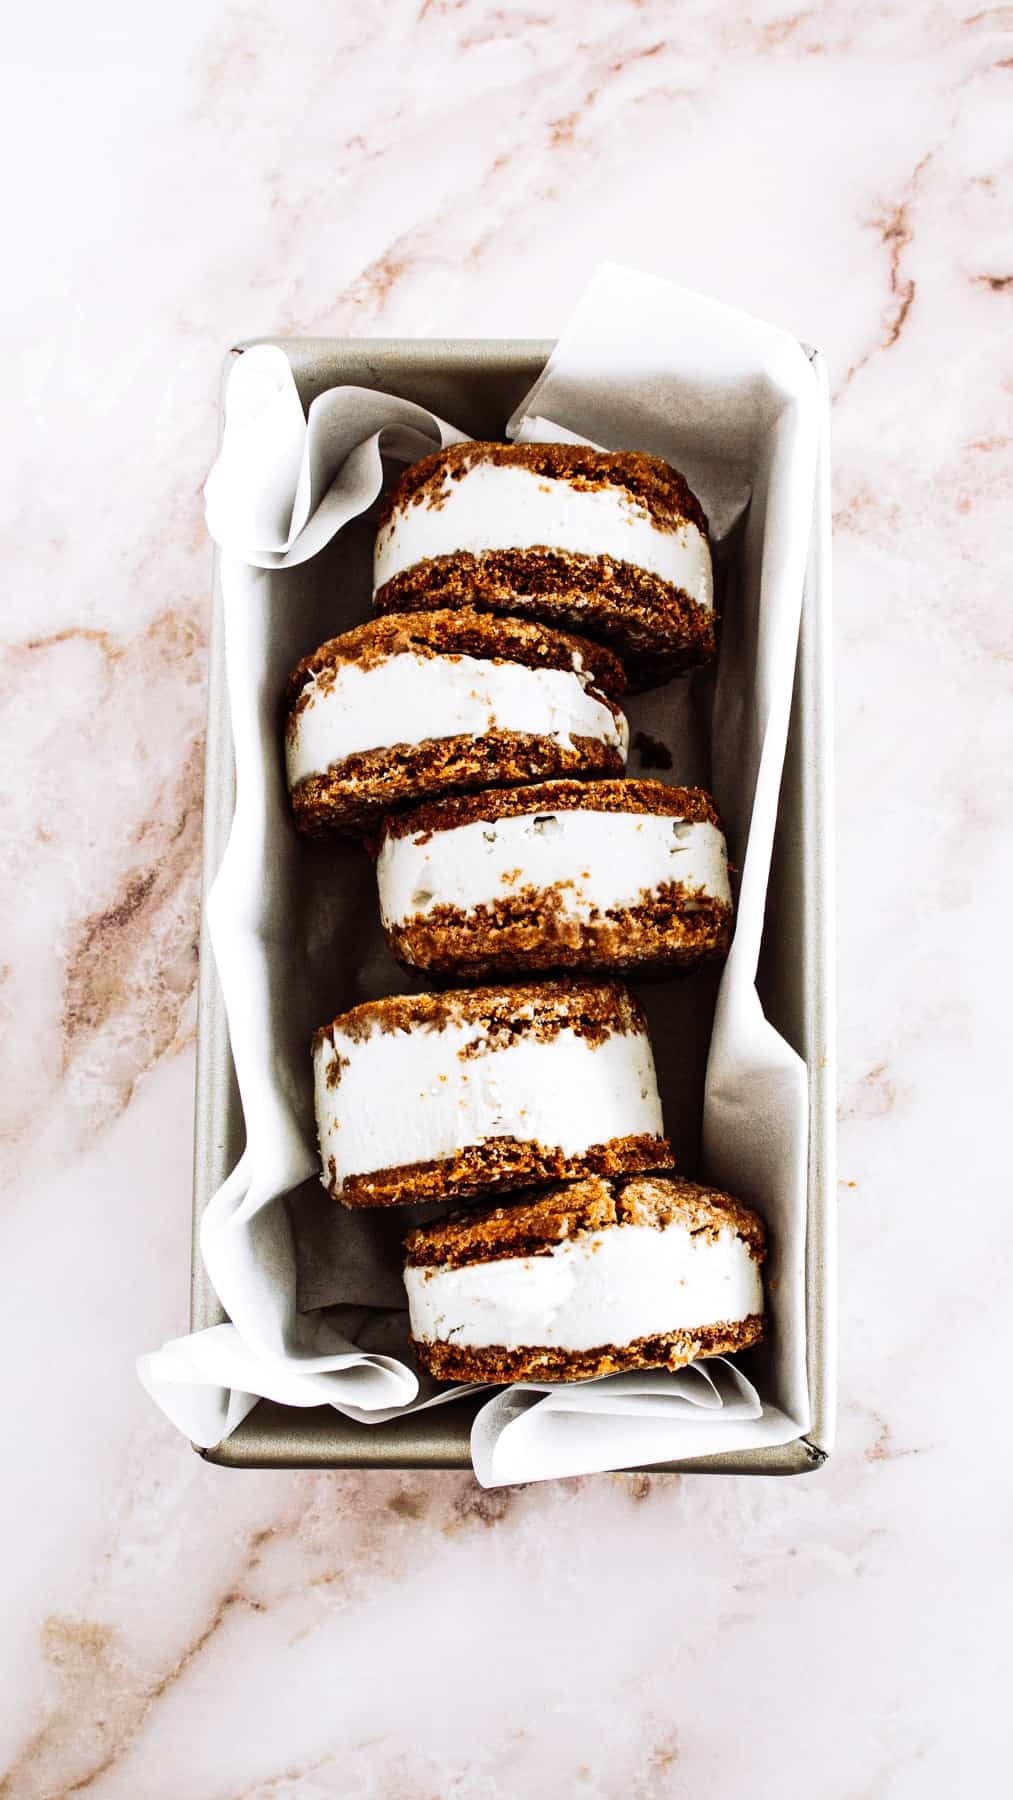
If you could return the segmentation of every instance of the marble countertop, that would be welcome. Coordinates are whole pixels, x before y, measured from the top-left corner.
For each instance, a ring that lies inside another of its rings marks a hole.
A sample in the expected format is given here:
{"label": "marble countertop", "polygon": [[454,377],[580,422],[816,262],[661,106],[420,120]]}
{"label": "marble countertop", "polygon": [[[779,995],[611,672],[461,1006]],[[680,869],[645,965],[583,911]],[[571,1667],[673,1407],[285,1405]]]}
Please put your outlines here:
{"label": "marble countertop", "polygon": [[[3,1265],[5,1273],[4,1692],[0,1795],[108,1800],[491,1800],[495,1797],[898,1800],[970,1793],[1004,1767],[1011,1433],[976,1372],[999,1347],[1013,1223],[992,1167],[1008,1163],[1010,801],[1010,317],[1013,271],[1008,212],[1013,11],[934,1],[738,9],[715,1],[409,1],[343,7],[185,0],[158,16],[114,0],[84,10],[59,1],[10,17],[3,129],[15,188],[3,302],[16,478],[8,481],[3,683]],[[133,1355],[185,1327],[203,712],[210,558],[199,493],[214,452],[218,367],[229,343],[254,334],[553,335],[603,254],[674,278],[785,326],[826,351],[834,383],[840,877],[842,1376],[840,1447],[825,1472],[800,1481],[609,1476],[484,1494],[467,1475],[228,1473],[195,1458],[137,1387]]]}

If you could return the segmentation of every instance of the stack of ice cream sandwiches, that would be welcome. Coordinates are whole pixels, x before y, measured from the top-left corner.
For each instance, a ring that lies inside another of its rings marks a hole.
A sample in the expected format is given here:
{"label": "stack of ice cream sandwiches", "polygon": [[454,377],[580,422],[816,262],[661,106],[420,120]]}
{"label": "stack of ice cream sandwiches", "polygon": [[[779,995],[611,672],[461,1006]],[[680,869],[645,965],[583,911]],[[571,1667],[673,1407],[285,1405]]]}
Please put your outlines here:
{"label": "stack of ice cream sandwiches", "polygon": [[321,1027],[313,1042],[315,1094],[324,1186],[345,1207],[385,1207],[441,1200],[469,1204],[408,1236],[404,1277],[418,1363],[439,1379],[567,1381],[747,1348],[763,1336],[763,1221],[737,1200],[675,1176],[643,1009],[617,976],[685,971],[726,954],[733,912],[725,842],[714,800],[701,789],[625,777],[630,731],[620,703],[628,686],[655,686],[715,651],[712,563],[706,516],[680,474],[657,457],[570,445],[466,442],[414,463],[384,500],[375,546],[373,619],[321,646],[294,669],[289,686],[285,753],[294,820],[306,835],[361,837],[375,855],[381,920],[397,962],[431,980],[435,991],[368,1001]]}

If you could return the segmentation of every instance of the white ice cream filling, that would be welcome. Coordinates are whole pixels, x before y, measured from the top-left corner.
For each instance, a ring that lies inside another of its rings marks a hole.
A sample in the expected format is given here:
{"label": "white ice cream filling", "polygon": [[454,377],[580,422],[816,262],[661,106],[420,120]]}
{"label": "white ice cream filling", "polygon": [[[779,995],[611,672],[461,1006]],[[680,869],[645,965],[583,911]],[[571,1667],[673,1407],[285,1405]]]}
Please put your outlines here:
{"label": "white ice cream filling", "polygon": [[[322,1160],[326,1171],[332,1158],[339,1189],[346,1176],[451,1158],[458,1149],[503,1136],[535,1142],[572,1158],[594,1145],[629,1135],[663,1135],[662,1116],[652,1052],[646,1033],[615,1034],[594,1045],[568,1028],[547,1039],[517,1034],[507,1046],[469,1055],[460,1053],[485,1035],[482,1022],[471,1022],[389,1033],[377,1029],[366,1039],[348,1039],[338,1031],[318,1045],[314,1055],[316,1112]],[[342,1061],[334,1086],[328,1079],[337,1055]]]}
{"label": "white ice cream filling", "polygon": [[412,1333],[416,1338],[478,1348],[492,1346],[510,1349],[539,1346],[578,1351],[609,1345],[624,1346],[639,1338],[725,1322],[733,1323],[764,1311],[760,1270],[745,1241],[730,1229],[693,1235],[687,1225],[677,1221],[661,1229],[626,1224],[583,1234],[559,1244],[544,1256],[502,1259],[455,1268],[410,1266],[405,1273]]}
{"label": "white ice cream filling", "polygon": [[421,560],[464,552],[546,548],[594,556],[605,554],[655,574],[707,608],[713,607],[713,580],[710,550],[703,532],[688,520],[673,531],[657,526],[646,506],[618,487],[580,489],[565,479],[547,477],[525,467],[496,465],[478,461],[456,480],[448,477],[438,505],[408,502],[396,510],[377,536],[374,561],[374,591]]}
{"label": "white ice cream filling", "polygon": [[466,913],[528,887],[553,888],[552,904],[568,917],[587,923],[600,914],[636,904],[664,883],[675,881],[729,904],[730,896],[725,840],[719,828],[707,821],[690,822],[669,816],[562,809],[554,813],[548,805],[544,811],[469,823],[446,830],[385,839],[377,864],[381,916],[388,928],[447,904]]}
{"label": "white ice cream filling", "polygon": [[517,663],[462,656],[423,657],[406,652],[365,667],[355,663],[340,663],[326,688],[313,683],[297,715],[286,745],[287,776],[290,788],[309,775],[324,773],[353,754],[399,745],[409,745],[461,735],[478,737],[494,729],[548,738],[564,748],[573,748],[575,737],[589,737],[619,750],[624,761],[628,750],[628,725],[592,691],[593,679],[576,654],[573,670],[530,667]]}

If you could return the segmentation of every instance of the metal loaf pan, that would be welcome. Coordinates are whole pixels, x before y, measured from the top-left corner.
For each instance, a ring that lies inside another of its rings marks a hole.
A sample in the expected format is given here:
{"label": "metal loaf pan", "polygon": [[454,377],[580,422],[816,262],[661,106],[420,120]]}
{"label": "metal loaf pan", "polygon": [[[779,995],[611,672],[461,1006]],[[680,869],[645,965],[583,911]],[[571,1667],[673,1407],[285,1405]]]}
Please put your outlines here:
{"label": "metal loaf pan", "polygon": [[[807,1063],[810,1101],[806,1258],[806,1339],[812,1425],[808,1435],[786,1445],[652,1466],[655,1470],[723,1474],[799,1474],[823,1464],[833,1440],[835,1202],[833,1036],[833,851],[830,632],[829,475],[825,428],[816,491],[791,718],[759,979],[764,1010]],[[482,340],[264,339],[279,343],[289,358],[304,404],[331,385],[351,384],[391,391],[428,407],[478,437],[500,436],[504,422],[539,374],[552,348],[551,342]],[[467,1399],[380,1426],[360,1426],[327,1407],[302,1411],[262,1400],[229,1439],[202,1455],[226,1467],[470,1468],[469,1432],[477,1401]],[[202,921],[199,991],[190,1323],[193,1331],[219,1323],[225,1316],[203,1269],[196,1238],[200,1215],[242,1150],[244,1131],[223,1003],[206,928]],[[224,855],[234,806],[234,769],[226,683],[221,600],[216,570],[210,637],[209,705],[205,779],[204,894]],[[821,383],[826,418],[826,383],[819,353],[807,350]]]}

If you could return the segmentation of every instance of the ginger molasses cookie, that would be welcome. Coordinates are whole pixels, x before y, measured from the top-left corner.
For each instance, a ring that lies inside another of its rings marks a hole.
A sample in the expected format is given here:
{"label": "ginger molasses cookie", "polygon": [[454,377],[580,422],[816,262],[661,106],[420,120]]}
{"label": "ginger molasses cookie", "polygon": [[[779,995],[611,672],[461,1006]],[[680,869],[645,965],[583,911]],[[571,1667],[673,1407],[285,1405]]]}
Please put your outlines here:
{"label": "ginger molasses cookie", "polygon": [[588,1179],[490,1210],[459,1215],[413,1231],[407,1239],[405,1276],[414,1349],[421,1366],[439,1379],[484,1382],[581,1380],[644,1367],[678,1368],[696,1359],[747,1349],[763,1336],[765,1230],[759,1215],[728,1196],[675,1177],[639,1174],[626,1180]]}
{"label": "ginger molasses cookie", "polygon": [[658,781],[629,779],[592,782],[561,781],[447,798],[386,819],[377,864],[381,917],[393,952],[403,965],[461,980],[548,970],[602,970],[634,973],[692,968],[726,953],[732,914],[725,840],[713,801],[702,789],[665,786]]}
{"label": "ginger molasses cookie", "polygon": [[512,444],[469,442],[449,447],[412,465],[385,499],[374,548],[374,606],[379,613],[458,606],[536,618],[607,644],[622,657],[636,686],[649,686],[709,658],[715,649],[713,572],[706,514],[680,473],[660,458],[632,451],[609,452],[565,443]]}
{"label": "ginger molasses cookie", "polygon": [[652,1052],[642,1009],[622,984],[570,981],[393,997],[362,1004],[317,1032],[314,1043],[316,1109],[324,1186],[347,1206],[382,1206],[464,1196],[590,1173],[615,1174],[673,1164],[663,1125]]}
{"label": "ginger molasses cookie", "polygon": [[298,665],[290,678],[286,735],[287,774],[296,824],[309,835],[362,833],[391,808],[448,792],[558,777],[616,775],[624,769],[628,747],[628,724],[617,702],[625,684],[621,665],[607,650],[531,621],[497,618],[465,610],[379,618],[327,642]]}

